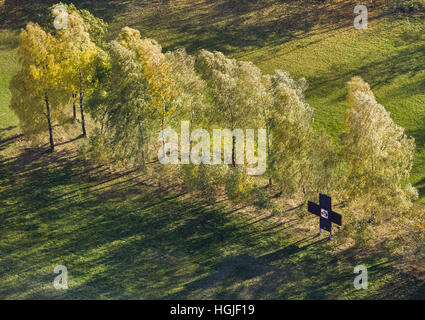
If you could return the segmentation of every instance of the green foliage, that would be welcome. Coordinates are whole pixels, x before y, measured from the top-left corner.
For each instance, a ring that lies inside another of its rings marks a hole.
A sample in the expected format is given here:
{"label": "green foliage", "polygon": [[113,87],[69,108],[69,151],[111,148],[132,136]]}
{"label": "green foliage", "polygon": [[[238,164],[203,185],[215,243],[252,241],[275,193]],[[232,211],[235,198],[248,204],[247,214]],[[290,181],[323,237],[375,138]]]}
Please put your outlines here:
{"label": "green foliage", "polygon": [[72,3],[68,4],[60,2],[55,4],[48,8],[47,13],[42,15],[39,17],[40,23],[44,30],[51,33],[56,36],[60,31],[55,29],[53,22],[56,17],[54,13],[54,9],[59,6],[66,8],[68,14],[81,17],[84,21],[85,29],[90,35],[92,41],[98,46],[102,47],[106,45],[104,38],[108,30],[108,25],[102,18],[96,17],[91,13],[87,10],[83,9],[79,9]]}
{"label": "green foliage", "polygon": [[102,47],[106,45],[105,39],[104,39],[106,34],[108,30],[108,24],[102,19],[98,17],[96,17],[87,10],[83,9],[79,10],[78,11],[80,15],[88,26],[88,31],[90,35],[91,39],[97,46]]}
{"label": "green foliage", "polygon": [[287,196],[291,195],[302,188],[307,182],[307,169],[312,151],[311,147],[315,133],[312,127],[312,109],[308,104],[304,102],[303,95],[305,88],[305,82],[302,78],[298,83],[290,78],[288,74],[280,70],[276,70],[274,75],[270,79],[269,89],[272,99],[269,118],[271,139],[271,152],[269,160],[269,168],[272,179],[280,186]]}
{"label": "green foliage", "polygon": [[[174,51],[168,52],[165,55],[171,69],[170,76],[176,91],[175,103],[178,104],[175,119],[180,120],[184,119],[186,120],[190,119],[190,131],[197,124],[207,121],[205,113],[209,111],[209,106],[207,105],[205,93],[206,89],[206,82],[200,78],[195,69],[195,57],[187,54],[186,50],[183,47]],[[175,126],[179,126],[176,120]]]}
{"label": "green foliage", "polygon": [[230,171],[227,177],[225,187],[226,195],[232,202],[237,203],[251,204],[253,200],[254,181],[244,170],[239,167],[235,169]]}
{"label": "green foliage", "polygon": [[[173,98],[170,87],[169,70],[169,65],[161,51],[161,46],[155,41],[151,39],[142,39],[138,31],[130,28],[124,28],[117,39],[111,42],[108,54],[102,54],[100,61],[97,65],[97,69],[104,81],[94,93],[90,103],[93,116],[105,129],[106,139],[115,146],[114,150],[114,158],[139,167],[143,167],[148,155],[150,141],[160,127],[161,118],[166,115],[163,111],[164,103],[169,106]],[[168,108],[167,114],[173,113],[172,109]]]}
{"label": "green foliage", "polygon": [[29,23],[20,36],[19,54],[21,58],[22,70],[15,76],[10,85],[12,96],[11,108],[15,111],[20,121],[24,134],[34,142],[38,144],[41,132],[49,129],[51,151],[54,147],[53,134],[53,123],[63,124],[66,120],[65,106],[71,102],[75,105],[77,96],[79,97],[83,135],[86,135],[83,104],[86,97],[90,95],[102,75],[101,62],[103,56],[100,49],[93,41],[100,42],[106,30],[107,25],[85,10],[77,10],[74,5],[67,5],[59,3],[67,8],[69,14],[66,28],[62,30],[56,30],[53,26],[54,15],[53,10],[57,5],[51,7],[41,19],[44,30],[37,24]]}
{"label": "green foliage", "polygon": [[309,152],[309,158],[304,169],[304,176],[305,186],[304,190],[305,194],[305,199],[311,200],[316,198],[319,193],[331,194],[337,197],[343,192],[344,186],[342,177],[346,174],[346,164],[342,161],[341,157],[338,153],[337,147],[331,138],[326,133],[322,132],[320,135],[314,136]]}
{"label": "green foliage", "polygon": [[76,92],[81,89],[83,92],[90,88],[97,80],[94,78],[97,64],[95,62],[97,58],[101,56],[98,52],[100,50],[91,39],[88,31],[88,27],[85,23],[81,16],[75,13],[70,13],[68,19],[68,27],[65,29],[57,31],[57,38],[59,43],[63,46],[61,49],[63,69],[64,72],[68,78],[66,83],[70,88],[70,92]]}
{"label": "green foliage", "polygon": [[158,128],[159,123],[154,121],[158,116],[157,111],[150,102],[151,98],[148,92],[149,86],[147,79],[143,75],[143,69],[136,59],[136,55],[133,51],[126,48],[116,41],[112,43],[110,52],[112,69],[111,72],[110,86],[105,88],[103,86],[98,94],[99,99],[97,103],[99,110],[104,109],[105,122],[107,135],[115,146],[114,151],[115,155],[118,159],[125,160],[131,163],[137,164],[136,161],[143,164],[146,158],[148,144],[151,137],[151,131]]}
{"label": "green foliage", "polygon": [[208,201],[215,202],[219,189],[224,183],[226,179],[226,175],[228,171],[227,166],[223,165],[208,165],[202,164],[198,165],[190,164],[184,164],[180,166],[181,177],[184,186],[187,190],[191,191],[200,192],[204,198]]}
{"label": "green foliage", "polygon": [[110,156],[111,152],[110,148],[105,141],[105,135],[101,132],[99,128],[95,128],[91,134],[87,143],[81,146],[80,151],[81,154],[84,158],[99,164],[107,164],[111,161]]}
{"label": "green foliage", "polygon": [[60,123],[64,121],[65,117],[63,112],[63,108],[66,102],[66,94],[63,89],[63,74],[61,69],[60,60],[58,53],[60,45],[54,37],[42,30],[38,24],[28,23],[25,29],[21,30],[18,52],[21,63],[21,69],[13,78],[10,84],[10,89],[12,93],[11,108],[19,118],[21,128],[26,136],[34,141],[38,139],[40,134],[49,130],[51,141],[51,151],[53,147],[52,123],[57,121]]}
{"label": "green foliage", "polygon": [[111,58],[108,51],[98,50],[97,55],[95,61],[95,74],[94,79],[97,79],[97,84],[89,98],[87,102],[88,111],[93,119],[98,122],[101,126],[101,131],[102,133],[104,128],[107,114],[109,101],[108,100],[108,93],[111,88],[112,71],[112,67]]}
{"label": "green foliage", "polygon": [[222,128],[241,129],[248,128],[263,121],[261,114],[262,109],[258,102],[260,98],[259,93],[258,86],[261,86],[261,72],[252,62],[240,61],[233,59],[226,58],[224,54],[220,52],[216,52],[212,53],[206,50],[201,50],[198,56],[197,63],[197,68],[208,85],[209,92],[213,101],[213,109],[211,122],[217,124]]}
{"label": "green foliage", "polygon": [[415,148],[414,139],[407,137],[404,129],[393,122],[389,114],[382,105],[378,104],[368,84],[358,77],[354,77],[348,84],[348,101],[351,108],[347,113],[347,128],[341,136],[342,152],[349,166],[349,170],[344,187],[347,193],[347,198],[352,203],[356,203],[355,208],[362,216],[371,221],[382,220],[404,212],[412,205],[411,201],[417,198],[417,193],[408,182],[410,171],[412,167]]}
{"label": "green foliage", "polygon": [[96,76],[102,77],[107,71],[107,62],[101,61],[108,58],[92,39],[90,32],[91,25],[85,21],[78,11],[74,10],[69,13],[67,20],[67,28],[57,31],[56,36],[59,42],[62,46],[61,50],[62,58],[61,62],[64,75],[66,88],[71,96],[78,97],[81,117],[82,133],[86,137],[86,132],[84,112],[84,99],[92,94],[100,79]]}

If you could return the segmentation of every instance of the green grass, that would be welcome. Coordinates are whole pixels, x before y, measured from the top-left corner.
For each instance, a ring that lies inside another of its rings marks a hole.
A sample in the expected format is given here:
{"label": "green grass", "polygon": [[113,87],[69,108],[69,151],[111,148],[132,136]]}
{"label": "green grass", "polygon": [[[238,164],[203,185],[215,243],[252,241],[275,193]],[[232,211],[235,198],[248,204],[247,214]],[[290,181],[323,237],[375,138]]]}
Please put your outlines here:
{"label": "green grass", "polygon": [[[18,68],[16,52],[18,29],[46,8],[47,0],[31,4],[18,4],[0,21],[0,152],[5,158],[0,160],[0,298],[247,298],[262,299],[341,298],[425,298],[425,286],[412,276],[397,270],[384,249],[378,248],[369,251],[339,248],[336,243],[310,237],[313,232],[302,228],[293,212],[282,212],[280,220],[266,219],[258,212],[253,216],[243,214],[227,202],[209,205],[189,194],[178,194],[173,186],[158,188],[147,176],[131,174],[119,176],[94,168],[79,160],[74,151],[59,150],[53,157],[32,149],[22,150],[17,142],[18,120],[8,107],[10,99],[9,81]],[[126,25],[140,29],[143,36],[155,38],[168,50],[184,45],[192,54],[201,48],[220,50],[233,57],[254,61],[267,74],[277,68],[287,70],[295,77],[306,77],[310,85],[305,98],[315,109],[315,129],[324,129],[336,140],[343,127],[346,104],[346,83],[353,75],[360,75],[371,84],[377,98],[392,114],[393,119],[417,139],[417,152],[411,180],[420,190],[420,202],[425,203],[425,116],[424,19],[390,16],[382,5],[385,1],[369,1],[370,22],[368,30],[356,31],[352,26],[354,1],[343,0],[318,2],[265,0],[261,1],[235,1],[177,0],[164,4],[147,1],[81,1],[73,1],[107,19],[111,25],[111,39]],[[353,267],[361,263],[369,267],[369,289],[358,291],[353,288]],[[59,264],[67,265],[69,272],[69,291],[53,290],[54,267]]]}
{"label": "green grass", "polygon": [[[192,195],[178,192],[175,185],[163,184],[160,189],[145,175],[134,173],[112,173],[101,167],[91,166],[83,162],[71,152],[61,151],[52,157],[37,150],[28,151],[0,166],[0,249],[2,253],[0,261],[0,299],[98,299],[123,298],[127,299],[218,298],[286,299],[425,298],[424,283],[395,269],[385,252],[377,249],[367,253],[352,249],[339,249],[335,241],[329,242],[326,237],[314,238],[315,231],[300,230],[295,211],[281,212],[280,221],[273,221],[260,215],[249,216],[225,201],[213,204],[205,203]],[[360,291],[353,288],[353,267],[364,263],[369,269],[369,289]],[[53,289],[54,269],[56,265],[65,265],[69,271],[68,290]]]}
{"label": "green grass", "polygon": [[17,37],[16,33],[8,30],[0,30],[0,130],[9,127],[17,127],[18,121],[16,117],[8,106],[10,99],[9,83],[13,75],[17,72],[19,65],[16,51],[17,41]]}

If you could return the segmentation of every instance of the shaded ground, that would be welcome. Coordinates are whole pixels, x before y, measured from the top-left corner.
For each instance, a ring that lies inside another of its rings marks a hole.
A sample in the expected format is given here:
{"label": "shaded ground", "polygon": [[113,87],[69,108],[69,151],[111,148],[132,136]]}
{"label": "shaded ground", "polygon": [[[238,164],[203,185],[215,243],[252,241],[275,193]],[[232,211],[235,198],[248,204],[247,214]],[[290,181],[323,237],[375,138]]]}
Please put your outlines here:
{"label": "shaded ground", "polygon": [[[239,299],[272,299],[425,298],[424,284],[412,277],[395,270],[384,252],[379,250],[367,254],[351,249],[341,251],[335,247],[336,243],[297,228],[299,221],[293,211],[281,212],[282,218],[279,223],[273,222],[262,214],[247,215],[226,201],[214,204],[205,203],[193,195],[178,191],[177,186],[169,184],[161,186],[139,172],[114,172],[104,167],[91,165],[81,160],[72,152],[63,150],[51,155],[40,149],[26,149],[18,156],[0,161],[0,299],[28,298],[101,299],[115,298],[136,299],[216,298]],[[359,263],[369,267],[369,290],[359,291],[353,289],[353,267]],[[53,288],[54,267],[60,264],[69,268],[68,291],[58,291]]]}

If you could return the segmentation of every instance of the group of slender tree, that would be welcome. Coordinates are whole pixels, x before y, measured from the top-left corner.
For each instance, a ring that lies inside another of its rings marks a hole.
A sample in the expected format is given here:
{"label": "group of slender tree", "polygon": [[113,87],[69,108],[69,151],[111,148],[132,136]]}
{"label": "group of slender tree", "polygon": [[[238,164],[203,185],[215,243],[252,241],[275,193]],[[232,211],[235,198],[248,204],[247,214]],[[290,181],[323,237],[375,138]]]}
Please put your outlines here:
{"label": "group of slender tree", "polygon": [[100,68],[106,57],[102,48],[102,40],[108,25],[85,10],[78,10],[74,5],[62,5],[67,7],[69,14],[67,18],[67,28],[56,30],[53,25],[53,6],[40,25],[31,22],[20,32],[18,53],[21,61],[21,70],[16,74],[11,83],[12,99],[11,106],[20,119],[22,129],[26,136],[34,138],[48,128],[49,135],[50,151],[54,150],[54,143],[53,122],[63,123],[67,118],[67,107],[71,103],[73,107],[73,121],[75,122],[77,115],[76,105],[79,105],[81,121],[82,136],[87,136],[84,111],[85,98],[91,94],[100,79],[102,70]]}
{"label": "group of slender tree", "polygon": [[[144,38],[138,30],[125,27],[113,41],[105,41],[108,25],[85,10],[79,10],[72,5],[66,5],[69,12],[68,27],[61,30],[53,29],[51,13],[39,24],[29,22],[20,34],[19,55],[23,66],[10,84],[13,95],[11,106],[18,116],[24,133],[30,139],[49,132],[50,151],[54,150],[54,125],[76,120],[76,106],[79,107],[82,135],[87,136],[85,117],[86,112],[96,125],[90,135],[93,148],[98,148],[97,152],[107,154],[107,159],[121,161],[129,165],[142,167],[156,153],[158,132],[170,126],[178,129],[181,120],[189,120],[191,130],[195,128],[267,128],[267,170],[264,176],[255,178],[246,175],[246,166],[236,164],[234,140],[231,165],[181,165],[181,178],[188,189],[201,191],[209,197],[213,195],[217,187],[223,186],[229,198],[236,202],[264,203],[264,186],[272,186],[287,198],[301,194],[305,199],[316,197],[318,192],[337,193],[349,212],[347,224],[354,230],[401,215],[410,209],[418,192],[408,183],[415,150],[414,139],[407,136],[404,129],[393,122],[388,111],[377,102],[368,84],[357,76],[348,83],[348,105],[345,127],[337,143],[325,133],[313,129],[313,109],[305,102],[304,95],[307,85],[306,79],[293,80],[286,71],[276,70],[272,75],[264,74],[253,62],[240,61],[226,57],[223,53],[201,50],[195,55],[190,55],[182,48],[164,53],[159,43],[152,39]],[[161,142],[165,149],[165,136]]]}

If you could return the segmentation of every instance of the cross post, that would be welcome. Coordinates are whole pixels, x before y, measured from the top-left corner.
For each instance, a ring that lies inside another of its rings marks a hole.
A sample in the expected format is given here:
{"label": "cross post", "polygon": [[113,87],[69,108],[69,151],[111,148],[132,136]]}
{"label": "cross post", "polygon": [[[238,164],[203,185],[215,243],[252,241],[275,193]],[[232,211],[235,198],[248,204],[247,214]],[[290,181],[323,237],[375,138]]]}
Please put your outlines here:
{"label": "cross post", "polygon": [[331,198],[327,195],[323,194],[319,194],[319,205],[313,202],[308,201],[308,211],[311,213],[320,217],[319,230],[319,237],[322,233],[322,228],[330,233],[329,238],[331,241],[332,237],[332,222],[340,226],[342,225],[342,216],[336,212],[332,211]]}

